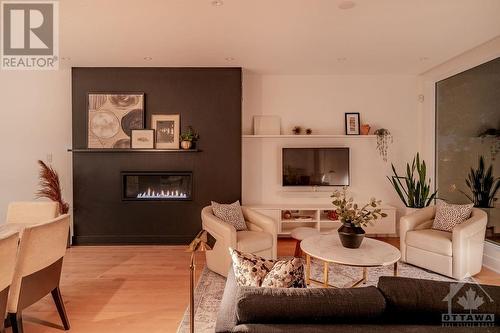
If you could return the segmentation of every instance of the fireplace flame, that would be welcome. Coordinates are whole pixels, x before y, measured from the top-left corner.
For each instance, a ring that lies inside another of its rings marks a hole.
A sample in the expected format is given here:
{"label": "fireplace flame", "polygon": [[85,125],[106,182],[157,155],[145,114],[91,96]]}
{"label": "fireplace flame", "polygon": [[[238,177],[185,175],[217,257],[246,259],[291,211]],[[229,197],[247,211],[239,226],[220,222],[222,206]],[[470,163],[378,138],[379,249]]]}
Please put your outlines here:
{"label": "fireplace flame", "polygon": [[137,195],[137,198],[144,199],[178,199],[187,198],[187,193],[181,192],[178,190],[173,191],[175,190],[169,191],[171,190],[163,191],[165,190],[157,191],[153,190],[149,188],[148,189],[148,190]]}

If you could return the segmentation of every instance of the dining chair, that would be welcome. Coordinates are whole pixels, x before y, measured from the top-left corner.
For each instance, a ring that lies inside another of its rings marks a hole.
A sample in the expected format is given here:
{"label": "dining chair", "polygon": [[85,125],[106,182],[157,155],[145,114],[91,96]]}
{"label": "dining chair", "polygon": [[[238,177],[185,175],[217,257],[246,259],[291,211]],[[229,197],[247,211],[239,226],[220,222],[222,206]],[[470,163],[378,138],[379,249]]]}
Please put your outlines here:
{"label": "dining chair", "polygon": [[4,333],[4,324],[6,313],[6,309],[9,291],[13,276],[16,260],[19,236],[17,232],[11,233],[0,235],[0,314],[1,312],[0,321],[0,332]]}
{"label": "dining chair", "polygon": [[8,318],[12,327],[13,333],[23,333],[22,316],[22,311],[42,298],[51,293],[65,330],[69,330],[70,326],[66,313],[59,286],[63,260],[66,250],[67,237],[69,230],[70,218],[68,214],[64,214],[48,222],[27,226],[24,230],[20,241],[16,265],[7,305]]}
{"label": "dining chair", "polygon": [[57,202],[49,201],[33,201],[31,202],[13,202],[8,205],[6,223],[38,224],[39,223],[51,220],[59,215],[59,205]]}

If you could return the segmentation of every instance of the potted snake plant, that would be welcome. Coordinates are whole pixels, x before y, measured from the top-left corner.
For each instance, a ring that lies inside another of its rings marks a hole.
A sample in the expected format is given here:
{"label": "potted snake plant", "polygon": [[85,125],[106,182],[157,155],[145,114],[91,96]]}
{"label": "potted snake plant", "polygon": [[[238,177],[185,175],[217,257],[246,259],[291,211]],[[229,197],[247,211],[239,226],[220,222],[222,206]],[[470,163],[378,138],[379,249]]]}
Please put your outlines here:
{"label": "potted snake plant", "polygon": [[393,176],[387,177],[406,208],[405,214],[409,214],[419,209],[429,206],[431,202],[435,199],[438,191],[430,192],[431,180],[426,178],[426,164],[424,160],[420,160],[419,152],[413,159],[411,166],[408,162],[406,165],[406,173],[404,176],[400,176],[397,172],[393,164],[391,164],[393,173]]}

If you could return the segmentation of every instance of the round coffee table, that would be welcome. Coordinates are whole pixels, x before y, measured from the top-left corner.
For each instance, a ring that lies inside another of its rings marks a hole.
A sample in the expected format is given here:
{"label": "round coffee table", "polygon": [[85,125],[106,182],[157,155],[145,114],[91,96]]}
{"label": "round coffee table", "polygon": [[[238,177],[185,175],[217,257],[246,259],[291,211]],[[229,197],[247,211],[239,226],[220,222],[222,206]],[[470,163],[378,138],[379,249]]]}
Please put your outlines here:
{"label": "round coffee table", "polygon": [[[319,283],[326,287],[330,286],[335,287],[328,283],[328,278],[329,264],[332,263],[349,266],[363,267],[363,274],[362,278],[350,287],[354,287],[367,281],[367,268],[394,265],[394,276],[397,276],[397,263],[401,256],[400,251],[395,247],[385,242],[365,237],[361,245],[358,249],[351,249],[343,247],[337,232],[331,234],[315,236],[304,239],[301,243],[301,249],[306,255],[306,282],[308,285],[312,282]],[[311,279],[310,275],[311,267],[311,258],[315,258],[324,262],[324,271],[323,282]]]}

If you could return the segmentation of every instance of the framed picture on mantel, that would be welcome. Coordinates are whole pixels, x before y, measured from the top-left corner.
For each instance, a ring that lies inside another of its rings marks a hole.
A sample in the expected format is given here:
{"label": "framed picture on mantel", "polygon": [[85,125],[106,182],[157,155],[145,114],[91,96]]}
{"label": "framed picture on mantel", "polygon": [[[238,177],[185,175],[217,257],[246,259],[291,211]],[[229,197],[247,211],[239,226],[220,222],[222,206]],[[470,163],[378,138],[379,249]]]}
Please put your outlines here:
{"label": "framed picture on mantel", "polygon": [[173,115],[152,115],[151,120],[152,127],[155,131],[156,143],[156,149],[179,149],[180,122],[180,115],[175,114]]}
{"label": "framed picture on mantel", "polygon": [[360,114],[358,113],[345,113],[345,134],[348,135],[360,135]]}

